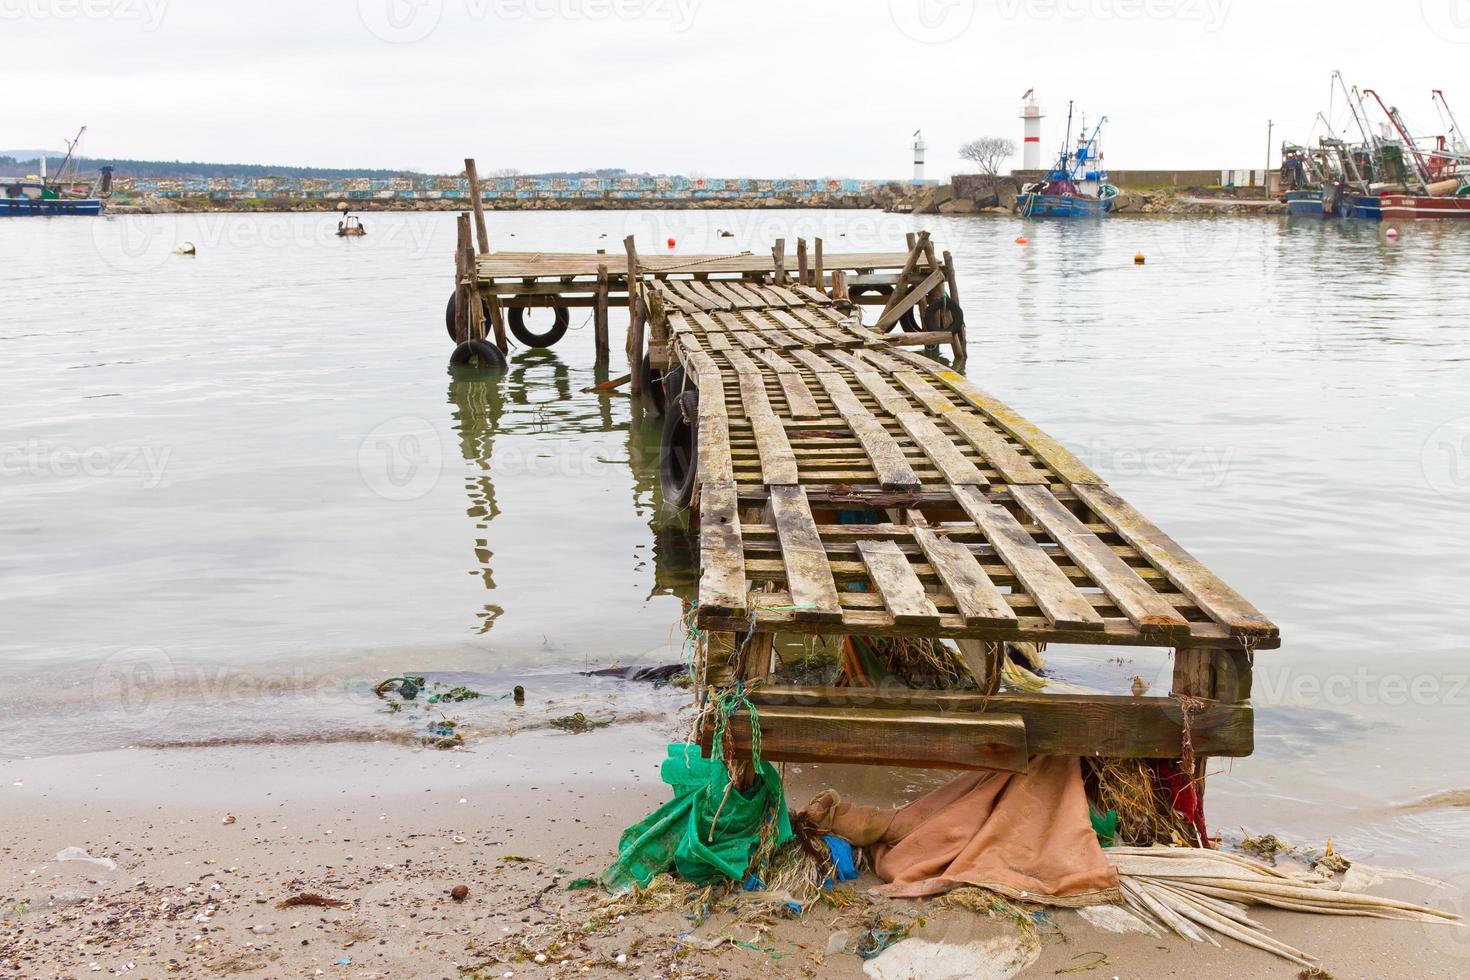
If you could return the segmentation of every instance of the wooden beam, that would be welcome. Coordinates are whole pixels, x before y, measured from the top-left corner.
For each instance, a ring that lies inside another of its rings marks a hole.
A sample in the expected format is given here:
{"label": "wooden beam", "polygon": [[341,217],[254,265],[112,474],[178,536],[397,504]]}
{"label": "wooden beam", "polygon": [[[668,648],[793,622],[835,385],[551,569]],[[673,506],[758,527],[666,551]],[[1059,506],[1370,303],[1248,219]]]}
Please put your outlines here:
{"label": "wooden beam", "polygon": [[479,254],[489,254],[489,241],[475,160],[467,157],[464,162],[467,180],[469,184]]}
{"label": "wooden beam", "polygon": [[[1028,764],[1028,746],[1024,722],[1018,716],[997,714],[944,715],[912,710],[767,706],[757,710],[761,736],[761,756],[769,761],[849,763],[907,767],[1025,772]],[[729,729],[736,757],[750,758],[751,746],[750,716],[744,712],[731,715]],[[702,745],[707,745],[712,733],[707,731],[701,735]]]}
{"label": "wooden beam", "polygon": [[909,310],[915,306],[927,296],[931,290],[944,282],[944,273],[940,270],[934,270],[918,286],[908,291],[904,297],[892,303],[887,307],[874,325],[874,329],[881,333],[886,331],[896,323]]}
{"label": "wooden beam", "polygon": [[[944,715],[990,712],[1020,716],[1025,724],[1028,750],[1031,754],[1135,758],[1180,758],[1183,735],[1178,702],[1170,698],[1103,695],[1001,693],[993,695],[931,691],[907,691],[766,685],[749,694],[761,714],[766,706],[802,706],[838,709],[875,708],[935,712]],[[1191,714],[1191,736],[1196,752],[1210,756],[1243,757],[1253,752],[1253,712],[1249,705],[1210,702]]]}
{"label": "wooden beam", "polygon": [[798,271],[798,283],[802,285],[810,285],[809,278],[809,268],[807,248],[807,244],[805,238],[799,237],[797,241]]}
{"label": "wooden beam", "polygon": [[627,352],[631,375],[630,392],[635,397],[642,393],[641,362],[643,351],[643,311],[638,292],[639,262],[633,235],[629,234],[624,240],[627,257],[627,290],[629,314],[629,324],[627,342]]}

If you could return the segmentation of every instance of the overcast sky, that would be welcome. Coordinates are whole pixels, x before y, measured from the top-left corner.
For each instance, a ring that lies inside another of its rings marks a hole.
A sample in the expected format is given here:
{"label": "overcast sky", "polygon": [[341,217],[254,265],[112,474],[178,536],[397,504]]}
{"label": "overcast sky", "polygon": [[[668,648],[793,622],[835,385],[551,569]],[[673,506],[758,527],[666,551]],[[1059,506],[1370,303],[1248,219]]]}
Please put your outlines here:
{"label": "overcast sky", "polygon": [[1105,150],[1111,168],[1263,166],[1269,117],[1277,120],[1276,138],[1306,139],[1315,112],[1326,108],[1331,70],[1379,91],[1429,131],[1437,131],[1429,89],[1440,87],[1470,126],[1470,0],[581,0],[0,0],[0,147],[56,147],[81,124],[90,126],[84,152],[98,156],[457,171],[464,155],[477,156],[483,172],[510,166],[525,172],[603,167],[716,176],[908,176],[911,132],[921,128],[929,145],[930,177],[963,170],[955,151],[964,140],[989,133],[1020,139],[1019,96],[1034,85],[1047,111],[1042,145],[1049,156],[1060,142],[1068,98],[1094,116],[1106,112]]}

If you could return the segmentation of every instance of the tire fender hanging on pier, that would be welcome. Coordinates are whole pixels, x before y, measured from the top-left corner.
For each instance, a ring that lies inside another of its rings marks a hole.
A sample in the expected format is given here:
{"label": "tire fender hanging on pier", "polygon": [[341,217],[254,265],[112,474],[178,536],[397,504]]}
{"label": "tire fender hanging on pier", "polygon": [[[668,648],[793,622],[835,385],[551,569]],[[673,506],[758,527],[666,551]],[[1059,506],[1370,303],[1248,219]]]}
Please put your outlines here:
{"label": "tire fender hanging on pier", "polygon": [[512,307],[507,312],[507,325],[510,331],[522,344],[532,348],[550,348],[564,336],[568,329],[570,317],[569,309],[564,306],[554,306],[553,311],[554,317],[552,325],[544,332],[538,333],[528,328],[525,323],[525,309],[521,307]]}
{"label": "tire fender hanging on pier", "polygon": [[670,508],[681,510],[689,508],[692,498],[697,467],[698,437],[698,394],[691,388],[674,395],[669,401],[664,418],[659,458],[659,478],[665,504]]}

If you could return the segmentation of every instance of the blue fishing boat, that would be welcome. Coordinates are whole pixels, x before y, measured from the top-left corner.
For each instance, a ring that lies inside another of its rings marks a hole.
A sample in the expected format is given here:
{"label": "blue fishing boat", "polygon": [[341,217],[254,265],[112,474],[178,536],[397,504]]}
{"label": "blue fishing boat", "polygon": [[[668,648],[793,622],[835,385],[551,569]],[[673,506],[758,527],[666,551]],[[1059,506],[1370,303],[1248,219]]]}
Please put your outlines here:
{"label": "blue fishing boat", "polygon": [[1100,134],[1107,117],[1102,118],[1089,134],[1084,121],[1076,146],[1072,147],[1072,127],[1073,105],[1069,102],[1067,135],[1056,163],[1038,182],[1025,185],[1016,199],[1017,210],[1025,217],[1099,217],[1111,212],[1118,200],[1118,189],[1109,183],[1100,146]]}
{"label": "blue fishing boat", "polygon": [[[74,140],[68,141],[68,150],[54,178],[47,178],[45,156],[39,160],[39,174],[23,178],[0,178],[0,216],[36,216],[99,215],[104,205],[91,182],[78,179],[75,153],[86,127],[82,127]],[[101,194],[109,194],[111,186],[111,167],[101,170]]]}

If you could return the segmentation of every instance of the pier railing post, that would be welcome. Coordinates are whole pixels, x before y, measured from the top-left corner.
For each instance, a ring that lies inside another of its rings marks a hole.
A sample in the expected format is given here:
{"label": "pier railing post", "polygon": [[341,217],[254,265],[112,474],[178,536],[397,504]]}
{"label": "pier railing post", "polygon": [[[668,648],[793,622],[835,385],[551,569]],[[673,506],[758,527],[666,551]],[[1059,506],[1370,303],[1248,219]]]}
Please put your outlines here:
{"label": "pier railing post", "polygon": [[636,397],[642,393],[641,370],[641,362],[643,354],[643,338],[644,330],[642,306],[638,292],[638,257],[633,235],[628,235],[624,241],[627,257],[627,285],[629,316],[629,324],[627,349],[630,372],[630,393]]}
{"label": "pier railing post", "polygon": [[608,267],[604,264],[598,264],[597,287],[594,310],[595,363],[600,366],[607,365],[609,358],[609,276]]}

